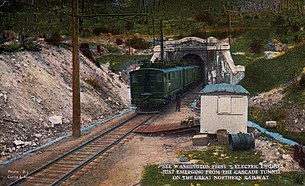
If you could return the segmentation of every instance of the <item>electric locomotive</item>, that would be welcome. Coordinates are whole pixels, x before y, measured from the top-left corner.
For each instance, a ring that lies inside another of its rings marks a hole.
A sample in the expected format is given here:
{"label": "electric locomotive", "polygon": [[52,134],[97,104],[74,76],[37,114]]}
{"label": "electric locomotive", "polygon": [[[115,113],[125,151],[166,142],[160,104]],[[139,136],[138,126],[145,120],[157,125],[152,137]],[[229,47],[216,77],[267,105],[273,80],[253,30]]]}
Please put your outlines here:
{"label": "electric locomotive", "polygon": [[140,69],[130,72],[130,81],[131,99],[131,103],[137,107],[137,111],[143,113],[154,113],[159,112],[162,107],[176,98],[177,94],[181,93],[187,89],[190,86],[199,80],[199,66],[193,65],[188,66],[183,66],[166,68],[148,67],[141,67]]}

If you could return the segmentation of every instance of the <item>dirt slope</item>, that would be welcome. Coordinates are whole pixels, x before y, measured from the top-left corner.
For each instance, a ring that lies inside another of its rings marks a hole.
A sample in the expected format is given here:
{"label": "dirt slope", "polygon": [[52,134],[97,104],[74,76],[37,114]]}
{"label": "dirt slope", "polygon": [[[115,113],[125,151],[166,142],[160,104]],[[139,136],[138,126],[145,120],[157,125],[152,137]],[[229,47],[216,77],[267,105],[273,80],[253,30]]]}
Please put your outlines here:
{"label": "dirt slope", "polygon": [[[70,133],[71,129],[72,113],[72,68],[71,61],[72,55],[70,48],[42,45],[42,52],[23,52],[0,54],[0,125],[1,129],[0,134],[0,163],[17,154],[44,144],[53,139],[59,136]],[[129,104],[129,91],[126,85],[120,81],[118,75],[109,72],[107,67],[103,66],[100,70],[95,65],[82,55],[80,55],[81,98],[82,116],[81,114],[82,127],[88,126],[92,122],[115,114],[122,110],[127,108]],[[96,84],[94,87],[89,84]]]}

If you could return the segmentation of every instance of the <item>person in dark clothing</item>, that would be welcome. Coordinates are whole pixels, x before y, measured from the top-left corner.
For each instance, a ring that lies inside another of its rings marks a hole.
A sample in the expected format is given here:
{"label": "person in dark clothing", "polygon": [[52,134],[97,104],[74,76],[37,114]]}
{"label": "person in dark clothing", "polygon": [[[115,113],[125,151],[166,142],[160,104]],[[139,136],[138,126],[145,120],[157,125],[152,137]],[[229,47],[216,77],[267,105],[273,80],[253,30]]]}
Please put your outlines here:
{"label": "person in dark clothing", "polygon": [[181,96],[179,91],[176,95],[176,113],[177,111],[180,112],[181,100]]}

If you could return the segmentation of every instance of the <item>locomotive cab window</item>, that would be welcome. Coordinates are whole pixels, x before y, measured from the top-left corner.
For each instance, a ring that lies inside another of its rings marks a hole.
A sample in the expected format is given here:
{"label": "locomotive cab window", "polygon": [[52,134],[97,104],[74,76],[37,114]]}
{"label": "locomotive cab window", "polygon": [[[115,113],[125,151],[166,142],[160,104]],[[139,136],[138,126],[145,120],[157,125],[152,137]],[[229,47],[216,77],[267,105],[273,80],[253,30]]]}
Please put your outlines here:
{"label": "locomotive cab window", "polygon": [[132,74],[131,77],[131,82],[133,83],[137,83],[138,82],[136,74]]}
{"label": "locomotive cab window", "polygon": [[162,82],[162,75],[163,74],[159,73],[157,74],[156,75],[156,81],[158,82]]}

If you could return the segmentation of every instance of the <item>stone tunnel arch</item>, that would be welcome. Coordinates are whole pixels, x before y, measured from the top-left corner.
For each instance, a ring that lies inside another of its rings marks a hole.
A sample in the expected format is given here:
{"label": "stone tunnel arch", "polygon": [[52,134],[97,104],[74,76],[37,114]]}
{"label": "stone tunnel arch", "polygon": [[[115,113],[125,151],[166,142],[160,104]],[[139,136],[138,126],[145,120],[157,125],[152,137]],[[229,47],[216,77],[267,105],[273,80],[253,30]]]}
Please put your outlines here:
{"label": "stone tunnel arch", "polygon": [[[204,84],[213,84],[226,82],[227,83],[236,84],[241,81],[244,77],[245,71],[245,67],[238,65],[236,66],[233,59],[231,55],[230,46],[228,40],[217,40],[216,38],[210,37],[206,39],[195,37],[187,37],[177,40],[172,40],[164,41],[163,56],[165,61],[171,61],[175,62],[183,60],[181,59],[193,60],[194,64],[198,64],[201,66],[202,78],[204,80]],[[150,60],[153,63],[161,58],[161,45],[156,45],[153,50],[153,54]]]}
{"label": "stone tunnel arch", "polygon": [[205,65],[206,65],[203,59],[199,55],[191,53],[187,53],[189,54],[186,54],[182,57],[180,61],[190,61],[191,64],[198,65],[200,68],[200,73],[201,81],[204,81],[205,83]]}

